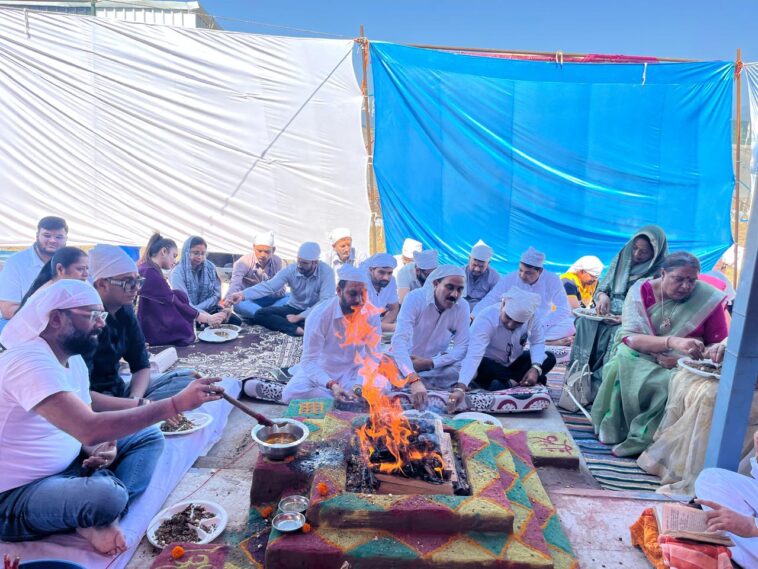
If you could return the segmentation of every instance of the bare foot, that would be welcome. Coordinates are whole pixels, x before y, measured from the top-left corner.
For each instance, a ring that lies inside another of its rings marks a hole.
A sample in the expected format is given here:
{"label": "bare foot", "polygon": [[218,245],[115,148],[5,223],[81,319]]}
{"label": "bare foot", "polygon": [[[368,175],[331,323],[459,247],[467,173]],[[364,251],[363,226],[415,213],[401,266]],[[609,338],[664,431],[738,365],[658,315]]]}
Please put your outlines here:
{"label": "bare foot", "polygon": [[104,527],[77,528],[77,533],[91,543],[95,550],[102,554],[111,555],[116,555],[124,552],[127,548],[125,539],[116,520],[111,525]]}
{"label": "bare foot", "polygon": [[303,336],[304,334],[304,329],[301,327],[297,327],[295,331],[295,335],[298,336]]}

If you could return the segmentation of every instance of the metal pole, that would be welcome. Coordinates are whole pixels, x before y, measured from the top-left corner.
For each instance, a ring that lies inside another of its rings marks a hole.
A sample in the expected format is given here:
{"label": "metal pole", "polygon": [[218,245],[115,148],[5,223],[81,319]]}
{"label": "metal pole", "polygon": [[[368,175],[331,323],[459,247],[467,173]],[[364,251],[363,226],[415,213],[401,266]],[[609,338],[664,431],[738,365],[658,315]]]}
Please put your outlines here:
{"label": "metal pole", "polygon": [[733,216],[733,229],[735,245],[734,250],[733,285],[737,288],[738,278],[738,261],[739,239],[740,213],[740,201],[739,197],[740,193],[741,163],[741,142],[740,138],[741,132],[741,72],[742,68],[741,49],[738,47],[735,68],[736,94],[736,115],[735,128],[736,132],[735,139],[736,143],[735,160],[736,170],[734,195],[733,204],[734,209]]}

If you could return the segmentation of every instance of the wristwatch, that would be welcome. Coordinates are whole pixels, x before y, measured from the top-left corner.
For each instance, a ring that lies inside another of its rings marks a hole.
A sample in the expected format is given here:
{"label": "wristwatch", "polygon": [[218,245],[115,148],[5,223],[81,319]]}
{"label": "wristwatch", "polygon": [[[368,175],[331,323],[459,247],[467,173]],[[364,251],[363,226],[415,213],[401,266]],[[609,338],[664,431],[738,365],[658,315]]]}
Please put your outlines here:
{"label": "wristwatch", "polygon": [[538,364],[535,363],[530,367],[537,370],[539,375],[541,376],[543,373],[542,367]]}

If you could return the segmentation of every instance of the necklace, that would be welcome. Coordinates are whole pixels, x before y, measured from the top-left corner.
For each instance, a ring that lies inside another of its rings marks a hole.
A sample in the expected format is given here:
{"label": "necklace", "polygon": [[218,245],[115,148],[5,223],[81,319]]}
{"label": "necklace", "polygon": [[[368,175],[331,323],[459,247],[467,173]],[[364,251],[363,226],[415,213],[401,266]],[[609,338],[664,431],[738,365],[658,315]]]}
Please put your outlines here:
{"label": "necklace", "polygon": [[667,316],[664,310],[665,294],[664,296],[663,278],[660,283],[661,307],[661,321],[660,326],[661,330],[667,332],[671,329],[672,325],[672,319],[679,307],[681,305],[677,303]]}

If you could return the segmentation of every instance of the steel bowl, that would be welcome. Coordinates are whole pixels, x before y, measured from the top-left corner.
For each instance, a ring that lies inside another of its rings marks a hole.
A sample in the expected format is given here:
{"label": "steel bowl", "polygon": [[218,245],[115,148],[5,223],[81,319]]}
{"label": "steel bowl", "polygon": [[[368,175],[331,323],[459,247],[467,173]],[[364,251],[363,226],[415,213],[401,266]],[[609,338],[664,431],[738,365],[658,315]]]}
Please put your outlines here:
{"label": "steel bowl", "polygon": [[[258,425],[253,428],[251,434],[252,439],[258,444],[259,448],[263,455],[272,460],[282,460],[290,456],[295,455],[302,444],[309,437],[309,430],[306,425],[298,421],[287,418],[281,418],[279,419],[273,419],[274,425],[270,426]],[[277,444],[273,444],[266,442],[271,436],[280,433],[287,433],[296,437],[295,441],[289,443]]]}
{"label": "steel bowl", "polygon": [[302,513],[294,512],[289,512],[285,513],[281,513],[275,516],[272,521],[272,526],[280,532],[292,532],[300,530],[304,526],[306,519]]}
{"label": "steel bowl", "polygon": [[297,512],[301,513],[307,511],[309,504],[309,500],[307,497],[298,495],[290,495],[281,499],[278,506],[279,511],[286,513],[289,512]]}

